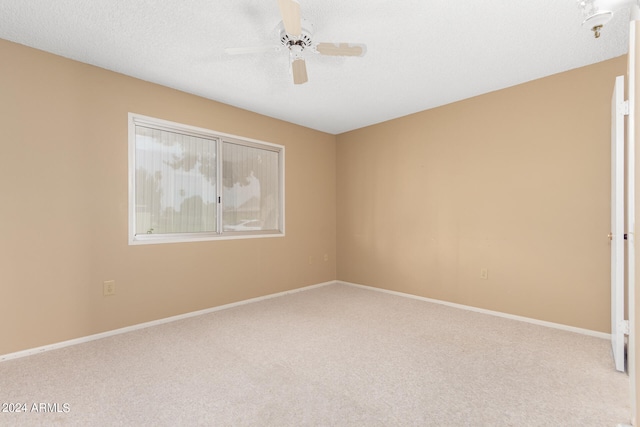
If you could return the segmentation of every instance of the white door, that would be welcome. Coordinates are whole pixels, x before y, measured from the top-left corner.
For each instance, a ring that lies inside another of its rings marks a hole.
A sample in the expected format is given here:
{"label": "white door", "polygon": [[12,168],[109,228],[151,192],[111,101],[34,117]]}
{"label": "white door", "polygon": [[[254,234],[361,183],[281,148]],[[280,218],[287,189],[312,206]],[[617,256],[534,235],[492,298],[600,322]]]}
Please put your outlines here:
{"label": "white door", "polygon": [[612,102],[611,174],[611,231],[609,237],[611,241],[611,335],[613,355],[616,369],[620,371],[625,371],[624,354],[625,341],[624,320],[624,211],[624,76],[617,76],[615,83]]}
{"label": "white door", "polygon": [[631,380],[630,384],[632,417],[635,421],[637,410],[636,358],[636,334],[635,325],[636,321],[635,286],[635,245],[634,241],[635,231],[635,166],[636,162],[635,147],[635,124],[636,116],[635,109],[636,75],[638,71],[636,67],[636,52],[637,48],[636,37],[636,21],[640,16],[640,6],[631,6],[631,21],[629,29],[628,74],[627,90],[628,98],[627,142],[627,178],[628,182],[627,189],[627,232],[629,236],[627,243],[627,291],[629,332],[628,336],[627,371]]}

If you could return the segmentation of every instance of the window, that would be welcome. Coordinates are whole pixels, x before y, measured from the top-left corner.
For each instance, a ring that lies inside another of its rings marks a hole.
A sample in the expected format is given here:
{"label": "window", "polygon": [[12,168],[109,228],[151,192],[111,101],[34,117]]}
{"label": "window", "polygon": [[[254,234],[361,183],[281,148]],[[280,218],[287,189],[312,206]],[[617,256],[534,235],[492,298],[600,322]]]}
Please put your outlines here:
{"label": "window", "polygon": [[236,238],[284,236],[284,147],[277,145],[238,137],[129,113],[129,244],[180,242]]}

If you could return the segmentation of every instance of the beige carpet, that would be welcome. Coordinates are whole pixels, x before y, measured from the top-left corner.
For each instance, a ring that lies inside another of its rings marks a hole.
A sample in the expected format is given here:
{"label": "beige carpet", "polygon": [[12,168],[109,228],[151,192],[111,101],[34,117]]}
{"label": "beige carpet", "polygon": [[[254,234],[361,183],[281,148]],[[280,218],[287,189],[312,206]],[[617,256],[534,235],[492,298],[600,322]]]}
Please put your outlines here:
{"label": "beige carpet", "polygon": [[[0,425],[131,426],[521,426],[613,426],[630,421],[629,377],[614,371],[608,341],[345,285],[330,285],[32,356],[0,363],[0,403],[26,403],[27,413],[0,413]],[[46,412],[31,412],[34,403],[45,403]]]}

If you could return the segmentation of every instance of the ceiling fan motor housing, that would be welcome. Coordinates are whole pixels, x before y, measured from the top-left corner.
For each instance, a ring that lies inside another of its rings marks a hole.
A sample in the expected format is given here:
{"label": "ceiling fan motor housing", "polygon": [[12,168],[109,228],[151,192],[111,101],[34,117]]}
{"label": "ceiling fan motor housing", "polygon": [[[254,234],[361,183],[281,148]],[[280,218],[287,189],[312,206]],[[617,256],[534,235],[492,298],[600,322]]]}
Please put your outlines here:
{"label": "ceiling fan motor housing", "polygon": [[310,48],[312,45],[312,34],[313,28],[312,24],[305,20],[302,20],[302,31],[300,36],[293,36],[287,33],[282,22],[280,24],[280,43],[291,50],[295,47],[294,51],[303,51],[307,48]]}

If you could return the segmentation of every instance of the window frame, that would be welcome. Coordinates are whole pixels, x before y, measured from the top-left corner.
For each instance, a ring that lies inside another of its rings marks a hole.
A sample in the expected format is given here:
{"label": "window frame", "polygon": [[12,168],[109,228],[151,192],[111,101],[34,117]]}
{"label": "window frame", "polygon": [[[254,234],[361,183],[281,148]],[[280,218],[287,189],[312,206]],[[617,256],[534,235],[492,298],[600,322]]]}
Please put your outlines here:
{"label": "window frame", "polygon": [[[128,116],[128,239],[129,245],[195,242],[238,239],[278,237],[285,237],[285,147],[281,145],[263,141],[234,135],[130,112]],[[217,232],[194,232],[155,234],[136,234],[136,129],[137,125],[209,139],[216,140],[216,197],[218,201],[216,208],[217,222]],[[276,152],[278,156],[278,170],[279,214],[277,230],[224,231],[223,222],[224,201],[223,180],[223,146],[225,142]]]}

